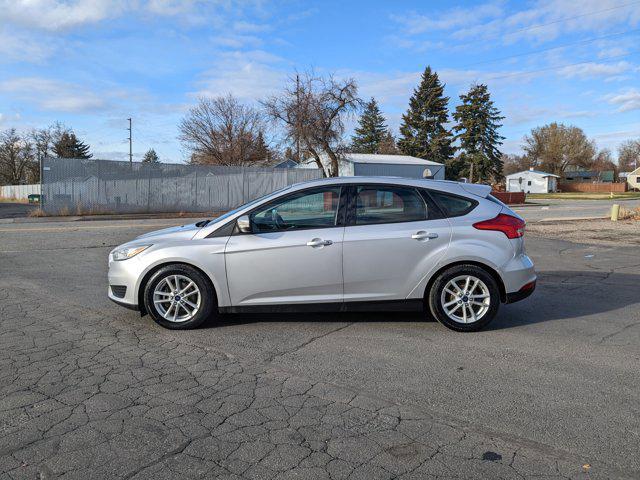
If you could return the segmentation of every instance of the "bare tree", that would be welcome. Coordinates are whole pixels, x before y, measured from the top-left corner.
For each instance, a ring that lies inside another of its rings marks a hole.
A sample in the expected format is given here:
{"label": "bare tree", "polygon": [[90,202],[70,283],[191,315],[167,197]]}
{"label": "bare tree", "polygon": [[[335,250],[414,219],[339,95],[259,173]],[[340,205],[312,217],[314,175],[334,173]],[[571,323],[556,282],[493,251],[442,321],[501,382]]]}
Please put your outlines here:
{"label": "bare tree", "polygon": [[342,143],[345,127],[345,120],[360,108],[361,102],[357,95],[357,85],[354,79],[338,80],[333,76],[320,77],[308,72],[303,75],[289,78],[284,90],[279,94],[266,99],[262,103],[269,117],[274,121],[284,126],[287,140],[294,145],[299,141],[302,149],[311,155],[325,176],[338,176],[339,158],[344,147]]}
{"label": "bare tree", "polygon": [[634,170],[640,166],[640,139],[636,140],[628,140],[620,145],[618,151],[618,163],[620,171],[625,172],[629,172]]}
{"label": "bare tree", "polygon": [[552,123],[541,127],[534,128],[529,136],[525,137],[523,148],[532,162],[532,165],[554,174],[562,175],[568,166],[583,168],[590,168],[596,153],[595,145],[586,136],[580,128],[573,126],[566,126],[562,124]]}
{"label": "bare tree", "polygon": [[528,157],[523,155],[507,154],[502,154],[503,170],[503,174],[504,176],[519,172],[526,170],[533,166],[531,161]]}
{"label": "bare tree", "polygon": [[0,177],[4,183],[15,185],[25,183],[29,171],[35,162],[34,151],[31,142],[19,136],[15,129],[10,129],[0,133]]}
{"label": "bare tree", "polygon": [[257,164],[265,160],[263,133],[265,128],[265,124],[261,112],[247,105],[240,103],[238,99],[230,95],[214,98],[202,97],[196,106],[192,108],[180,124],[180,139],[183,145],[190,153],[190,162],[194,164],[208,164],[232,166]]}

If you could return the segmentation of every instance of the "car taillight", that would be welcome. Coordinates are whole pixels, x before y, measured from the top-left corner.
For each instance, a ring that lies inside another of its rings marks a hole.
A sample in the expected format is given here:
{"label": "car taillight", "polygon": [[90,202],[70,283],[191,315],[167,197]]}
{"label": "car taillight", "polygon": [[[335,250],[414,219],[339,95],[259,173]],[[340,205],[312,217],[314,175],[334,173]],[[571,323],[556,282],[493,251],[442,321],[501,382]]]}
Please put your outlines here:
{"label": "car taillight", "polygon": [[510,239],[518,238],[524,236],[525,222],[522,220],[512,216],[500,213],[496,218],[472,224],[476,229],[483,230],[501,231]]}

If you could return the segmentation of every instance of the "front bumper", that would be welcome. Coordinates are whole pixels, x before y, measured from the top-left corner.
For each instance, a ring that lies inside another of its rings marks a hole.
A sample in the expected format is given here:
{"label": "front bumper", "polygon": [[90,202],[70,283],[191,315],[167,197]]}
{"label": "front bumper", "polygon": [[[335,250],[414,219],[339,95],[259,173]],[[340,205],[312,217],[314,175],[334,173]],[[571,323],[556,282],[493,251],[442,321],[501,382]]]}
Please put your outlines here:
{"label": "front bumper", "polygon": [[[113,261],[110,254],[109,258],[108,281],[108,298],[119,305],[134,310],[139,310],[138,297],[139,279],[141,279],[143,272],[143,266],[137,257],[122,261]],[[124,296],[116,296],[110,286],[127,287]]]}
{"label": "front bumper", "polygon": [[120,300],[116,299],[111,295],[109,295],[109,299],[120,306],[128,309],[136,311],[140,311],[139,305],[135,304],[135,305],[123,302]]}

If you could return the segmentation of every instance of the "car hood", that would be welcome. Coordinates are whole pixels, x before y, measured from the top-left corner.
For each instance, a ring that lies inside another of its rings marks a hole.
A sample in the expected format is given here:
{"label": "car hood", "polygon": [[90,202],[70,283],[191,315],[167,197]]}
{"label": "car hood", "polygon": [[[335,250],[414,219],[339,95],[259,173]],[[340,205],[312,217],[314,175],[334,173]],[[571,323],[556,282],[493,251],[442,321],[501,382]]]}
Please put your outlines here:
{"label": "car hood", "polygon": [[189,239],[193,237],[196,232],[200,230],[200,227],[195,224],[191,224],[166,228],[154,231],[139,236],[134,240],[154,240],[152,241],[164,240]]}

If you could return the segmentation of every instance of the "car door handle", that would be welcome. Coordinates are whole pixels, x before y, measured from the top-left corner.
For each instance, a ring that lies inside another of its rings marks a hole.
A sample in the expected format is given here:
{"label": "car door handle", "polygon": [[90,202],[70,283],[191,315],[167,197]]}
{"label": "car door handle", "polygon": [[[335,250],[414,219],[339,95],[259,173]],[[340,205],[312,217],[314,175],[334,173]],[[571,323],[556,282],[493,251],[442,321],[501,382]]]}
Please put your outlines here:
{"label": "car door handle", "polygon": [[411,236],[412,239],[419,240],[426,240],[438,238],[438,234],[436,233],[431,233],[424,231],[419,231],[417,232]]}
{"label": "car door handle", "polygon": [[314,247],[327,246],[334,244],[332,240],[324,240],[319,238],[315,238],[305,244],[308,246]]}

